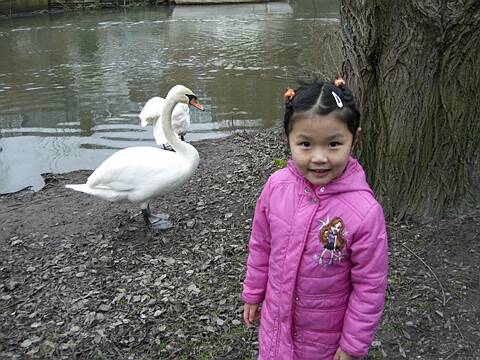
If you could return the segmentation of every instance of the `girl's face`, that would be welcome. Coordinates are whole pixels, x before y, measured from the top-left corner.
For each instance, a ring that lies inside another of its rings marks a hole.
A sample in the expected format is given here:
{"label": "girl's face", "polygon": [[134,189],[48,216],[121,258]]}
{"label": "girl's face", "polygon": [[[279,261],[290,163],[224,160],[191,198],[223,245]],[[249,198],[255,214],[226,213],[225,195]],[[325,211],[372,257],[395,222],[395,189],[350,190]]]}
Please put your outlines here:
{"label": "girl's face", "polygon": [[[348,129],[345,123],[330,115],[307,114],[302,118],[296,118],[288,138],[293,161],[297,168],[306,179],[314,185],[324,186],[334,179],[340,176],[345,169],[353,146],[353,136]],[[361,129],[357,129],[358,136]]]}

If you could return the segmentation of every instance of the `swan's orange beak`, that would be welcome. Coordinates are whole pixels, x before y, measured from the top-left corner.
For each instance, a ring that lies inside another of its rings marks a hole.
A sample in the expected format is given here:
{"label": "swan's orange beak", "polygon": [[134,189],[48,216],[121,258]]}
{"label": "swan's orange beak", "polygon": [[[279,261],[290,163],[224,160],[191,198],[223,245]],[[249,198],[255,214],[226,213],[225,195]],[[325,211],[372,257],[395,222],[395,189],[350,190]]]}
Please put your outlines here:
{"label": "swan's orange beak", "polygon": [[189,104],[194,107],[202,111],[204,111],[205,110],[203,106],[200,104],[196,98],[193,97],[189,100]]}

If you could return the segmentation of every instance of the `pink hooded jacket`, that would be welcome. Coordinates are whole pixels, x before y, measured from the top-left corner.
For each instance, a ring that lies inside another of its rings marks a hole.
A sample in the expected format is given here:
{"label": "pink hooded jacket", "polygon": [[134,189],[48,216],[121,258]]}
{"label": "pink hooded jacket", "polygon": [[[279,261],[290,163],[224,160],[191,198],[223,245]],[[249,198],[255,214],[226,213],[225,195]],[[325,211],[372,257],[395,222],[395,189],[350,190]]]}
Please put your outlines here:
{"label": "pink hooded jacket", "polygon": [[357,160],[350,158],[343,175],[322,187],[314,187],[299,173],[291,160],[287,167],[274,173],[268,180],[257,202],[250,241],[246,275],[242,297],[245,303],[262,304],[259,334],[259,359],[300,359],[331,360],[339,345],[348,354],[358,357],[366,355],[377,325],[382,313],[387,280],[387,238],[383,211],[365,180],[365,173]]}

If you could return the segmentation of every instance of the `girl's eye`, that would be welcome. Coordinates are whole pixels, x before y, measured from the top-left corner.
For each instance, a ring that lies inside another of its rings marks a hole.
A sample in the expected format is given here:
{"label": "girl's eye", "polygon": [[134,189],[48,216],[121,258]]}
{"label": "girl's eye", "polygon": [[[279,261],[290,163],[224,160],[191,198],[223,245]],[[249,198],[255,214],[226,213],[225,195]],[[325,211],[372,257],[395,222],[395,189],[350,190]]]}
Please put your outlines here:
{"label": "girl's eye", "polygon": [[341,144],[338,142],[330,142],[329,145],[330,148],[335,148],[339,146]]}
{"label": "girl's eye", "polygon": [[306,148],[310,147],[310,143],[305,141],[298,144],[301,145],[299,146]]}

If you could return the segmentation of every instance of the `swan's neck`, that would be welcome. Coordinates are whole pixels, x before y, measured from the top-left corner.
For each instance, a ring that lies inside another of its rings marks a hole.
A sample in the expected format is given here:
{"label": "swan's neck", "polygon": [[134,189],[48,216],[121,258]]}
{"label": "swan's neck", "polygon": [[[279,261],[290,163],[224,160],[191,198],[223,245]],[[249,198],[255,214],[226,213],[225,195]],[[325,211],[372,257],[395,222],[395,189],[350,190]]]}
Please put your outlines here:
{"label": "swan's neck", "polygon": [[161,116],[162,120],[162,127],[165,137],[167,141],[178,154],[188,159],[192,163],[198,166],[199,156],[197,150],[189,144],[179,139],[174,132],[172,126],[172,115],[176,102],[171,99],[167,96],[164,108]]}

